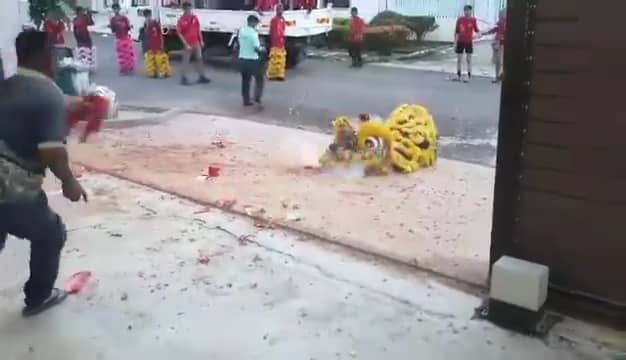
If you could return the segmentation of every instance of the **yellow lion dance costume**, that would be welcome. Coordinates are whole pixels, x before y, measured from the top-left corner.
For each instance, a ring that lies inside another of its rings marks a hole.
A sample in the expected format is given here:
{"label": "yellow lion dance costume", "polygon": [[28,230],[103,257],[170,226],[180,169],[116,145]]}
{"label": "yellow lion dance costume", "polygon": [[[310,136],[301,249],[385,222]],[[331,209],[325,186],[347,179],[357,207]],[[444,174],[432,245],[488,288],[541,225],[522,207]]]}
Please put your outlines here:
{"label": "yellow lion dance costume", "polygon": [[319,161],[322,166],[326,166],[340,164],[361,163],[365,165],[366,175],[383,175],[393,171],[404,173],[410,173],[422,168],[434,166],[437,159],[437,151],[436,147],[438,135],[436,125],[431,114],[423,106],[405,104],[396,108],[385,122],[370,120],[368,115],[360,115],[360,123],[357,127],[346,117],[337,117],[333,123],[334,133],[334,141],[322,156]]}

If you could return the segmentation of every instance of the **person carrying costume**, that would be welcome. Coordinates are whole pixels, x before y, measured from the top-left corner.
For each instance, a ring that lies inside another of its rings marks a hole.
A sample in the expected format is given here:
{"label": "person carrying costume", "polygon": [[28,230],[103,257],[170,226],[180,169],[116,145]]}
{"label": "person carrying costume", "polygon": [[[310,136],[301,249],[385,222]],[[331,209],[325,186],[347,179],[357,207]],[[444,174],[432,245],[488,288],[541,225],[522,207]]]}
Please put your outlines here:
{"label": "person carrying costume", "polygon": [[152,18],[152,12],[149,8],[144,11],[145,22],[143,30],[143,42],[146,43],[144,57],[144,67],[145,73],[148,77],[159,78],[163,78],[171,76],[171,68],[168,55],[164,49],[164,41],[160,23],[156,20]]}
{"label": "person carrying costume", "polygon": [[117,57],[120,73],[123,75],[128,75],[134,71],[135,65],[134,43],[130,35],[131,26],[128,18],[120,13],[121,8],[119,4],[115,3],[112,7],[114,14],[110,21],[110,27],[116,38],[116,49]]}
{"label": "person carrying costume", "polygon": [[79,61],[86,66],[92,69],[96,68],[96,56],[95,49],[88,27],[94,25],[93,19],[92,19],[90,14],[86,13],[85,9],[81,7],[76,7],[76,16],[73,21],[73,31],[77,46],[77,52],[76,56]]}
{"label": "person carrying costume", "polygon": [[64,23],[59,17],[48,15],[45,20],[43,24],[43,30],[49,34],[51,38],[54,45],[58,46],[62,46],[65,44],[64,33],[66,28]]}
{"label": "person carrying costume", "polygon": [[285,34],[286,24],[283,15],[283,4],[278,4],[276,8],[276,14],[272,19],[270,23],[270,43],[271,47],[269,55],[269,63],[267,71],[267,76],[269,80],[278,81],[285,81],[286,56],[287,58],[285,47]]}

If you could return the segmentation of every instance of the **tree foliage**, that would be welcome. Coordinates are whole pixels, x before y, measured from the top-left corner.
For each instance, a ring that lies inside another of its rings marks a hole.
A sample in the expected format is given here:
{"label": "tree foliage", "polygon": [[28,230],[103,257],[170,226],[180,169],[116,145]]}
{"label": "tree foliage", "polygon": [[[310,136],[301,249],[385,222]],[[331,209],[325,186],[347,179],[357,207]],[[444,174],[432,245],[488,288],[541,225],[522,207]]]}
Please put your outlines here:
{"label": "tree foliage", "polygon": [[73,10],[76,6],[76,0],[29,0],[29,14],[35,26],[39,29],[48,15],[59,19],[66,19],[70,16],[69,12]]}
{"label": "tree foliage", "polygon": [[371,21],[369,25],[371,26],[392,25],[401,25],[405,26],[415,33],[418,39],[422,39],[426,33],[434,31],[438,26],[436,23],[435,18],[431,16],[405,16],[392,11],[384,11],[375,16]]}

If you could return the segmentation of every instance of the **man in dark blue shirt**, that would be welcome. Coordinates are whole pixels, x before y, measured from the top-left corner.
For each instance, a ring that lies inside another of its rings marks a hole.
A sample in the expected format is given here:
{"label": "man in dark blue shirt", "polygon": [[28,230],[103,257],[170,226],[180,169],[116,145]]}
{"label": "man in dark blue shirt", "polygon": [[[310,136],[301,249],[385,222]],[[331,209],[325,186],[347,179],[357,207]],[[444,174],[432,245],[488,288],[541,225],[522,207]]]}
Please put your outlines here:
{"label": "man in dark blue shirt", "polygon": [[16,48],[19,69],[16,76],[0,81],[0,251],[8,234],[31,241],[30,277],[25,286],[25,301],[24,316],[35,315],[63,301],[67,295],[64,291],[53,287],[58,275],[60,256],[66,237],[65,227],[60,217],[49,208],[47,198],[42,188],[43,178],[47,168],[62,182],[63,195],[71,201],[87,200],[85,192],[71,172],[65,147],[65,138],[67,131],[65,123],[65,100],[62,93],[52,80],[55,62],[52,44],[46,33],[27,29],[16,38]]}

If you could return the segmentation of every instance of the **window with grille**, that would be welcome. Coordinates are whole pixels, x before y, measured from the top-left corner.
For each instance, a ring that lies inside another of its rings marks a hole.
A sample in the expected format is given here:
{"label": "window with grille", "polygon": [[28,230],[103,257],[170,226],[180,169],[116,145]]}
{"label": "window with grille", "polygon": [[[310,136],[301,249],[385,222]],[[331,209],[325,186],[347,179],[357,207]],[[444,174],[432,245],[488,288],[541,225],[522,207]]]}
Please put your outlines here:
{"label": "window with grille", "polygon": [[150,6],[150,0],[132,0],[131,2],[131,6],[136,7],[145,7]]}
{"label": "window with grille", "polygon": [[182,1],[180,0],[162,0],[161,5],[164,7],[180,7]]}
{"label": "window with grille", "polygon": [[332,3],[334,8],[349,8],[351,7],[350,0],[324,0],[324,6],[328,6],[328,4]]}

